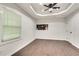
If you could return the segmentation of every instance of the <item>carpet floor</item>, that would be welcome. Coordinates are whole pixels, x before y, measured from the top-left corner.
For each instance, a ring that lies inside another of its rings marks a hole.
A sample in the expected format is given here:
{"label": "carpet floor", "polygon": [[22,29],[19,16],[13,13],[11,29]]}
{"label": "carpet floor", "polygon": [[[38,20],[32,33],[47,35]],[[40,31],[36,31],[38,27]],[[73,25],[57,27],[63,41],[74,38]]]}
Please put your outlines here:
{"label": "carpet floor", "polygon": [[37,39],[35,40],[31,43],[19,51],[12,55],[13,56],[79,56],[79,49],[77,48],[67,41],[61,40],[49,40],[41,39]]}

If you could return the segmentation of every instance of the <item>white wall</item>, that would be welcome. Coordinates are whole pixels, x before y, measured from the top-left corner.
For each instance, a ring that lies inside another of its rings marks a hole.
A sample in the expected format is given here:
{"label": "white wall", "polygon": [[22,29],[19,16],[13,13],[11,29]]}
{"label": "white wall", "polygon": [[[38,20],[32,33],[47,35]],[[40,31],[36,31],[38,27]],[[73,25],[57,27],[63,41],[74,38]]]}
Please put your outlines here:
{"label": "white wall", "polygon": [[[2,37],[2,17],[0,12],[0,41]],[[1,40],[0,42],[1,44]]]}
{"label": "white wall", "polygon": [[[22,32],[21,37],[22,38],[18,38],[18,39],[11,42],[7,42],[9,43],[4,42],[5,43],[7,44],[2,45],[4,44],[0,45],[0,56],[3,55],[3,56],[7,55],[11,55],[16,52],[20,49],[24,47],[35,39],[35,24],[34,20],[29,17],[22,14],[14,9],[12,10],[16,11],[16,13],[19,13],[22,17],[22,30],[21,34]],[[1,22],[1,18],[0,21]],[[0,42],[2,43],[4,43],[2,42]],[[0,24],[1,24],[2,23],[0,23]],[[1,40],[1,39],[0,38],[0,40]]]}
{"label": "white wall", "polygon": [[[67,22],[67,40],[77,47],[78,49],[79,47],[79,12],[75,13],[77,14],[71,15],[71,18],[70,16]],[[72,34],[69,33],[72,32]]]}
{"label": "white wall", "polygon": [[36,23],[37,24],[48,24],[48,30],[36,30],[36,38],[39,39],[37,38],[42,39],[52,39],[61,40],[65,40],[66,38],[66,33],[65,29],[66,23],[65,25],[64,19],[60,18],[53,18],[51,19],[47,19],[43,20],[45,19],[41,20],[37,20]]}

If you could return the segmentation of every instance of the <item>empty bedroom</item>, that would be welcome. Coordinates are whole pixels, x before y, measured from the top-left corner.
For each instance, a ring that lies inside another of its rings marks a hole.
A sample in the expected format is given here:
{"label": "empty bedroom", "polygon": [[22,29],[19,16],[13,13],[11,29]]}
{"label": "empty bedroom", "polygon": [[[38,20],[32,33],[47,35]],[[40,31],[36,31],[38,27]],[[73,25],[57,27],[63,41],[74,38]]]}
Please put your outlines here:
{"label": "empty bedroom", "polygon": [[79,3],[0,3],[0,56],[79,56]]}

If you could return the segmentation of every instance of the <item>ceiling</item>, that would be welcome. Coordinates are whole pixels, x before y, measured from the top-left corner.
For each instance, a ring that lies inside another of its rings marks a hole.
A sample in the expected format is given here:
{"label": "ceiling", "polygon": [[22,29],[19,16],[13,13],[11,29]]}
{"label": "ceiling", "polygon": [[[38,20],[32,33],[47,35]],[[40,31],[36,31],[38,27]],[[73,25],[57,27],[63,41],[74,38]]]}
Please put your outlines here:
{"label": "ceiling", "polygon": [[[39,19],[53,19],[53,18],[58,18],[59,19],[59,18],[63,18],[68,16],[69,17],[70,15],[75,14],[79,10],[79,3],[72,4],[72,6],[71,6],[71,3],[59,3],[56,6],[60,6],[60,10],[53,10],[53,12],[52,13],[50,13],[48,11],[45,12],[43,11],[42,10],[47,8],[39,4],[39,3],[17,3],[15,4],[15,3],[11,3],[10,5],[9,3],[5,4],[4,5],[12,7],[16,9],[17,8],[20,11],[27,14],[36,19],[39,20]],[[70,9],[69,6],[71,6]],[[46,4],[48,4],[47,2]],[[32,8],[30,6],[32,6]],[[15,5],[15,7],[14,6]],[[33,10],[32,9],[33,8]],[[33,11],[33,10],[35,10]],[[64,11],[66,11],[64,12]],[[44,3],[45,4],[45,3]],[[68,8],[69,8],[69,9]],[[35,12],[34,12],[35,11]],[[62,11],[63,11],[63,12]]]}
{"label": "ceiling", "polygon": [[[52,18],[57,18],[58,17],[59,18],[59,17],[66,17],[67,15],[70,15],[72,13],[75,12],[75,10],[77,10],[79,8],[79,4],[78,3],[72,4],[72,3],[60,3],[57,6],[60,6],[61,9],[60,10],[53,10],[53,12],[52,13],[48,13],[48,12],[42,12],[43,9],[47,8],[39,4],[39,3],[20,3],[16,5],[20,6],[23,9],[29,14],[33,17],[37,19],[52,19]],[[65,12],[62,13],[62,11],[65,11]],[[68,10],[65,9],[69,8]],[[47,14],[49,14],[48,16]],[[72,7],[71,4],[72,4]],[[57,13],[55,14],[55,13]],[[70,6],[71,6],[71,7]],[[32,8],[31,8],[32,7]],[[70,7],[70,8],[69,7]],[[33,9],[33,10],[32,10]],[[65,10],[66,10],[66,11]],[[54,15],[53,15],[54,14]]]}

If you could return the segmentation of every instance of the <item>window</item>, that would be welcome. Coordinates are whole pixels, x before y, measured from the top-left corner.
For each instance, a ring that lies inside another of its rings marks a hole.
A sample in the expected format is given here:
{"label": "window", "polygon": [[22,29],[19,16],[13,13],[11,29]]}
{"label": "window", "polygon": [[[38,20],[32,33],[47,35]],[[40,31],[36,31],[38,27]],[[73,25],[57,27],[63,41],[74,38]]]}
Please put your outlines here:
{"label": "window", "polygon": [[14,38],[19,38],[21,35],[21,16],[14,12],[6,8],[4,8],[3,11],[3,36],[2,41],[6,41],[16,39]]}

